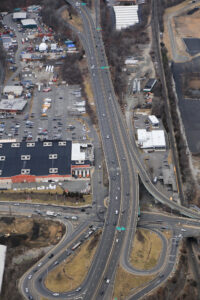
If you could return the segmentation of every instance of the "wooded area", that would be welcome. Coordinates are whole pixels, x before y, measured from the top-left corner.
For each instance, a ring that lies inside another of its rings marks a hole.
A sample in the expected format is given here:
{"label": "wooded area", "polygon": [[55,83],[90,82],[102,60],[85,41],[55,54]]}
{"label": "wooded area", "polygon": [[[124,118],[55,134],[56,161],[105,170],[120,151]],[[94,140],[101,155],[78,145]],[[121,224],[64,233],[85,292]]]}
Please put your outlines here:
{"label": "wooded area", "polygon": [[129,56],[136,55],[136,51],[139,51],[138,44],[144,44],[148,42],[148,36],[144,29],[145,29],[150,11],[150,2],[141,6],[142,22],[126,29],[120,31],[116,31],[114,27],[113,21],[113,13],[112,8],[106,5],[105,1],[101,0],[100,2],[101,8],[101,23],[103,31],[102,32],[105,49],[108,60],[109,66],[111,66],[111,73],[113,81],[115,91],[118,97],[120,104],[123,104],[123,96],[126,91],[127,85],[127,76],[125,72],[123,72],[124,64],[125,59]]}

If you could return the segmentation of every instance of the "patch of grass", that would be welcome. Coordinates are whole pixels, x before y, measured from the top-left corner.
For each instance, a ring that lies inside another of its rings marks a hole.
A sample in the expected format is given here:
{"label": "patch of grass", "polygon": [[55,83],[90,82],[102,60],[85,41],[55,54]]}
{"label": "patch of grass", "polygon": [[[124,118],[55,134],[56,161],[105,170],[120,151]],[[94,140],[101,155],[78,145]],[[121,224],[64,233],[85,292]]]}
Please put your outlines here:
{"label": "patch of grass", "polygon": [[79,248],[67,259],[52,271],[48,275],[45,280],[45,284],[48,289],[54,292],[66,292],[74,289],[78,287],[83,281],[88,271],[97,248],[98,242],[100,238],[101,234],[101,230],[97,232]]}
{"label": "patch of grass", "polygon": [[87,96],[88,101],[90,105],[93,105],[94,103],[93,91],[92,91],[90,79],[89,80],[88,76],[84,76],[84,83],[83,81],[85,92]]}
{"label": "patch of grass", "polygon": [[83,198],[76,197],[65,197],[55,191],[50,191],[44,190],[45,191],[30,190],[26,190],[28,189],[21,191],[15,191],[11,190],[4,192],[3,191],[0,195],[1,201],[17,202],[30,203],[52,204],[67,206],[71,206],[76,207],[88,205],[92,204],[92,194],[84,195],[83,194]]}
{"label": "patch of grass", "polygon": [[155,233],[149,230],[143,229],[138,229],[134,240],[133,242],[133,246],[130,257],[130,263],[136,268],[140,270],[147,270],[151,269],[156,266],[157,263],[162,249],[162,242],[159,236]]}
{"label": "patch of grass", "polygon": [[83,25],[81,19],[78,15],[71,14],[71,18],[67,9],[65,10],[64,10],[62,14],[62,18],[70,24],[75,27],[80,31],[82,31]]}
{"label": "patch of grass", "polygon": [[117,298],[117,300],[120,300],[127,299],[125,298],[132,293],[130,292],[144,285],[150,281],[156,276],[154,275],[148,276],[144,276],[134,275],[125,271],[122,267],[118,267],[115,280],[113,296],[113,299]]}
{"label": "patch of grass", "polygon": [[162,233],[165,237],[168,241],[172,236],[172,232],[169,230],[164,230]]}

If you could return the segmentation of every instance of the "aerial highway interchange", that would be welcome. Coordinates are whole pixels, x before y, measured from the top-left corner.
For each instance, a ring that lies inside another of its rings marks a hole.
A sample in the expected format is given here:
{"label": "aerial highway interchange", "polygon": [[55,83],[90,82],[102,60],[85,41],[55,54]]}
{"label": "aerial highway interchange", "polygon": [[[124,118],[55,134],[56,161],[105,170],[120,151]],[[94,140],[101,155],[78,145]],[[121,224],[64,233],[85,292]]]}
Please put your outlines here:
{"label": "aerial highway interchange", "polygon": [[[124,118],[114,92],[111,76],[108,68],[102,68],[108,65],[103,43],[101,31],[97,30],[99,26],[99,3],[95,0],[96,20],[95,23],[88,8],[77,1],[69,0],[65,3],[70,3],[78,13],[83,23],[83,33],[70,26],[79,37],[85,50],[91,77],[103,149],[109,180],[109,203],[107,211],[103,218],[101,214],[97,214],[97,205],[103,206],[103,201],[85,209],[91,213],[88,215],[81,213],[80,209],[64,208],[57,206],[53,206],[56,211],[61,213],[60,220],[66,224],[67,230],[63,238],[41,261],[41,267],[34,266],[20,279],[19,286],[24,297],[27,298],[27,287],[29,291],[29,299],[38,299],[42,296],[48,299],[111,299],[115,276],[117,268],[120,263],[129,273],[157,274],[156,278],[134,295],[130,296],[129,299],[138,299],[151,291],[167,279],[173,270],[176,261],[179,241],[184,237],[191,236],[198,236],[200,231],[200,218],[199,214],[170,200],[158,190],[151,180],[142,162],[133,136],[129,134]],[[82,239],[91,228],[103,228],[102,237],[90,268],[79,289],[64,293],[54,293],[45,287],[44,280],[48,273],[56,266],[55,262],[60,263],[70,255],[72,247]],[[158,233],[162,241],[163,247],[159,262],[155,269],[145,272],[139,272],[131,266],[128,259],[137,226],[150,229]],[[139,176],[147,190],[156,200],[177,212],[181,216],[156,213],[142,213],[138,223],[139,195]],[[29,214],[34,213],[35,204],[20,204],[20,208],[11,204],[13,212]],[[71,223],[63,217],[73,213],[76,209],[82,215],[80,225],[74,229]],[[160,230],[164,226],[171,230],[173,235],[169,249],[166,241]],[[6,203],[1,202],[1,212],[7,212]],[[44,211],[52,207],[40,204],[40,211]],[[127,229],[123,232],[117,231],[115,227],[123,227]],[[190,225],[190,229],[185,230],[183,225]],[[50,260],[50,253],[54,253]],[[105,278],[109,280],[109,285]]]}

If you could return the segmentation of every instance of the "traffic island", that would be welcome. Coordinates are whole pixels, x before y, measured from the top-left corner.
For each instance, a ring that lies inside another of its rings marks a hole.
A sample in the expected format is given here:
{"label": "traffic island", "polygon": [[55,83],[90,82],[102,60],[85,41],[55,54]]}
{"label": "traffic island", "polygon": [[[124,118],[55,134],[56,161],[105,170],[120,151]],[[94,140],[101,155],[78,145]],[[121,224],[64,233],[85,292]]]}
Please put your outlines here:
{"label": "traffic island", "polygon": [[149,270],[153,268],[157,265],[162,249],[162,242],[159,236],[154,232],[150,230],[144,229],[138,229],[136,233],[135,238],[133,242],[132,249],[130,256],[130,262],[133,267],[139,270]]}
{"label": "traffic island", "polygon": [[99,242],[101,235],[102,231],[99,230],[88,240],[79,247],[78,249],[74,250],[73,254],[67,259],[57,267],[50,272],[49,271],[48,275],[45,280],[45,284],[46,288],[47,288],[53,292],[60,292],[58,293],[67,292],[73,290],[79,287],[83,281],[87,274],[91,264]]}

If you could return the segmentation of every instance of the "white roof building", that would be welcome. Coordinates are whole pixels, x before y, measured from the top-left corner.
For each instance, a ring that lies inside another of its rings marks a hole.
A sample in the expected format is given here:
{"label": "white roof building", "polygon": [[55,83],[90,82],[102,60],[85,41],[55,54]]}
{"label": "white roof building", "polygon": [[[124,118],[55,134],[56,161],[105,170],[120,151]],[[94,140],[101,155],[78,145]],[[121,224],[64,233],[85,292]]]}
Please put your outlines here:
{"label": "white roof building", "polygon": [[125,60],[125,64],[128,65],[134,65],[138,63],[138,60],[137,60],[133,58],[128,58]]}
{"label": "white roof building", "polygon": [[83,100],[79,102],[76,102],[75,105],[77,107],[85,107],[86,103],[86,102],[87,101]]}
{"label": "white roof building", "polygon": [[158,126],[159,125],[159,121],[157,117],[154,115],[149,115],[148,118],[150,122],[153,126]]}
{"label": "white roof building", "polygon": [[137,23],[139,23],[138,12],[138,5],[132,5],[130,6],[113,6],[115,14],[116,24],[116,30],[119,30],[127,28],[127,27],[135,25]]}
{"label": "white roof building", "polygon": [[2,285],[4,270],[5,265],[6,253],[6,249],[7,247],[3,245],[0,245],[0,292],[1,290]]}
{"label": "white roof building", "polygon": [[17,12],[13,13],[13,18],[14,20],[25,19],[27,18],[27,13],[25,12]]}
{"label": "white roof building", "polygon": [[158,130],[146,131],[146,129],[138,129],[137,131],[138,139],[138,143],[140,147],[140,148],[147,149],[165,149],[166,147],[165,135],[163,130]]}
{"label": "white roof building", "polygon": [[0,111],[19,111],[19,112],[23,110],[25,107],[27,103],[27,100],[21,99],[22,98],[19,98],[15,99],[2,99],[0,102]]}
{"label": "white roof building", "polygon": [[33,19],[24,19],[26,20],[21,20],[22,25],[25,27],[37,27],[37,24],[35,20]]}
{"label": "white roof building", "polygon": [[39,46],[39,51],[42,51],[40,52],[45,51],[46,51],[48,47],[46,43],[41,43]]}
{"label": "white roof building", "polygon": [[72,143],[72,149],[71,160],[74,161],[84,161],[86,156],[85,153],[86,152],[81,152],[81,150],[82,144],[78,143]]}
{"label": "white roof building", "polygon": [[54,44],[51,44],[50,48],[51,46],[51,51],[53,51],[57,50],[57,44],[55,42]]}
{"label": "white roof building", "polygon": [[3,90],[3,94],[7,94],[12,93],[17,96],[21,96],[23,91],[23,87],[21,86],[5,86]]}

